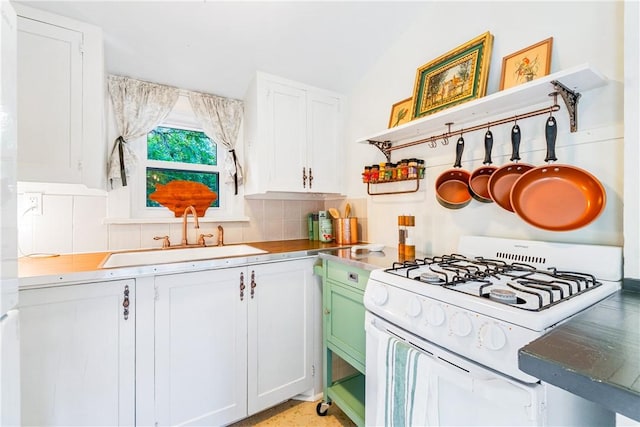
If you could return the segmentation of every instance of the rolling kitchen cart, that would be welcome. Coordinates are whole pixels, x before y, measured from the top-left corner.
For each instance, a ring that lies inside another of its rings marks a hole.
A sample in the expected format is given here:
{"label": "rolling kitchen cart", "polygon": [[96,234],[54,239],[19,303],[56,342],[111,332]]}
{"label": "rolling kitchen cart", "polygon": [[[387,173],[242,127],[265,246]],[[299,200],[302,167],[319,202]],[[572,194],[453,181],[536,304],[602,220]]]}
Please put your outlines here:
{"label": "rolling kitchen cart", "polygon": [[[363,295],[369,275],[368,271],[341,262],[323,259],[323,282],[323,378],[324,400],[317,405],[316,411],[319,416],[324,416],[333,402],[358,426],[364,426],[365,406],[365,340]],[[356,372],[334,380],[333,361],[334,354],[338,356],[354,368]]]}

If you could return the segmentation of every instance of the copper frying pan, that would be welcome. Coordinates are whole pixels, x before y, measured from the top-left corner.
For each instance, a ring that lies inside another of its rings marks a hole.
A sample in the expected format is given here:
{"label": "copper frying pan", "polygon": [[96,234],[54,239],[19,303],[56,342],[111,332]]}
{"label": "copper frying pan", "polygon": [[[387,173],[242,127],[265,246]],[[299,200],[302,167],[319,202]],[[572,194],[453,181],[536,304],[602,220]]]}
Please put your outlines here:
{"label": "copper frying pan", "polygon": [[492,165],[491,154],[493,143],[493,136],[491,131],[487,130],[484,140],[485,153],[485,157],[483,161],[483,165],[473,171],[469,179],[468,186],[468,190],[473,198],[480,202],[487,203],[493,202],[488,190],[488,182],[491,176],[497,169],[497,167]]}
{"label": "copper frying pan", "polygon": [[472,198],[468,188],[468,182],[470,177],[470,173],[462,168],[461,164],[461,160],[464,149],[464,140],[461,135],[456,144],[456,159],[453,168],[442,173],[436,180],[435,184],[436,196],[439,203],[446,208],[451,209],[458,209],[464,207],[469,204]]}
{"label": "copper frying pan", "polygon": [[512,163],[505,164],[499,168],[489,177],[488,184],[488,191],[492,199],[501,207],[511,212],[514,211],[510,200],[511,190],[516,180],[524,173],[534,168],[534,166],[526,163],[517,163],[520,159],[519,150],[521,138],[521,134],[519,126],[515,124],[512,129],[511,133],[512,155],[510,159]]}
{"label": "copper frying pan", "polygon": [[[606,202],[606,193],[603,186],[597,178],[588,172],[574,166],[553,163],[531,169],[518,178],[511,189],[511,203],[516,214],[526,222],[533,226],[550,231],[570,231],[586,226],[597,218],[604,209]],[[545,130],[547,145],[547,155],[545,161],[549,162],[557,160],[555,153],[555,144],[557,129],[555,118],[551,116],[547,121]]]}

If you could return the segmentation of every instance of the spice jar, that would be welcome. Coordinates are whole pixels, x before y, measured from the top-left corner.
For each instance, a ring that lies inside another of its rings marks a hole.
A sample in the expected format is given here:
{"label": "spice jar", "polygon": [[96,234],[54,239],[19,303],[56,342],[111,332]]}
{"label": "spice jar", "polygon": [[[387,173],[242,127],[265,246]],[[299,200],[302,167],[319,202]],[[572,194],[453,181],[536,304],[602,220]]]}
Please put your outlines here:
{"label": "spice jar", "polygon": [[375,164],[371,166],[370,171],[370,181],[371,183],[375,183],[379,181],[379,166],[376,164]]}
{"label": "spice jar", "polygon": [[408,179],[413,179],[417,178],[417,159],[413,158],[408,160]]}
{"label": "spice jar", "polygon": [[402,159],[400,162],[400,170],[401,174],[399,178],[400,179],[407,179],[408,177],[408,160],[406,159]]}
{"label": "spice jar", "polygon": [[414,261],[415,259],[415,246],[412,239],[413,238],[407,237],[405,241],[404,250],[404,260],[407,261]]}
{"label": "spice jar", "polygon": [[385,181],[391,181],[392,179],[392,163],[389,162],[385,164]]}
{"label": "spice jar", "polygon": [[363,179],[363,183],[369,183],[371,178],[371,167],[369,166],[365,166],[364,169],[364,171],[362,175]]}
{"label": "spice jar", "polygon": [[398,169],[397,168],[397,164],[395,163],[391,163],[391,179],[392,181],[396,181],[398,179],[397,176]]}
{"label": "spice jar", "polygon": [[418,161],[417,159],[418,167],[418,177],[419,179],[423,179],[425,176],[425,162],[423,159],[419,159]]}

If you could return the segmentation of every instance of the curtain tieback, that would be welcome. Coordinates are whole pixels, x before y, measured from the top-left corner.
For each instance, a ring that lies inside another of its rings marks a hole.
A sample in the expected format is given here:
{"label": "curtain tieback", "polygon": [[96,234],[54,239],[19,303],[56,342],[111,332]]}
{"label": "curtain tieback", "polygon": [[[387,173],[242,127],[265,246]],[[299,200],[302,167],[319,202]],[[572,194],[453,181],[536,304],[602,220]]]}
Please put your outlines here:
{"label": "curtain tieback", "polygon": [[234,181],[234,194],[237,195],[238,193],[238,176],[237,172],[238,168],[237,161],[237,157],[235,151],[235,149],[231,149],[230,148],[229,153],[231,153],[233,157],[234,167],[234,175],[233,173]]}
{"label": "curtain tieback", "polygon": [[122,136],[119,136],[116,140],[119,156],[120,175],[121,175],[122,186],[127,186],[127,180],[125,168],[124,155],[124,151],[123,144],[126,142]]}

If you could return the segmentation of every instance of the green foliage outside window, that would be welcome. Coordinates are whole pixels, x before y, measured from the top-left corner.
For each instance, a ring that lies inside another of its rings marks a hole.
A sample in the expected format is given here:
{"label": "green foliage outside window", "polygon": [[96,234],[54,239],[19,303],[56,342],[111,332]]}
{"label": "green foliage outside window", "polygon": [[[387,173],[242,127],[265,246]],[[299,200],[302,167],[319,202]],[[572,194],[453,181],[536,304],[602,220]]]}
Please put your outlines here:
{"label": "green foliage outside window", "polygon": [[[159,126],[147,134],[147,158],[151,160],[208,165],[217,165],[217,146],[203,132]],[[146,207],[161,207],[159,203],[149,199],[149,195],[156,191],[156,184],[166,184],[175,180],[181,180],[198,182],[207,186],[210,190],[219,194],[219,176],[218,172],[191,171],[156,167],[146,167]],[[219,207],[220,196],[210,206]]]}
{"label": "green foliage outside window", "polygon": [[216,145],[201,131],[196,131],[163,127],[159,126],[147,134],[147,157],[151,160],[155,160],[208,165],[217,165]]}

